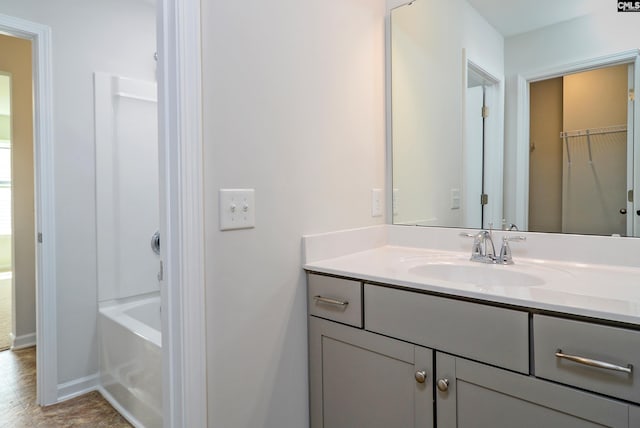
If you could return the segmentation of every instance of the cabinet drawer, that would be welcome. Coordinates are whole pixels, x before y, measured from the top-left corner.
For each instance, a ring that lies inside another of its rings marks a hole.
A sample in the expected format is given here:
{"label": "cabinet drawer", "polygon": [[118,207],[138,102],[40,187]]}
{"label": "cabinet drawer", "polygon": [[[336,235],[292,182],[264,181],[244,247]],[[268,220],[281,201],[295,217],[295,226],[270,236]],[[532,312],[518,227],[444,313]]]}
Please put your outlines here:
{"label": "cabinet drawer", "polygon": [[358,327],[362,328],[362,284],[358,281],[337,278],[314,274],[308,274],[308,298],[309,314]]}
{"label": "cabinet drawer", "polygon": [[[640,404],[640,383],[637,372],[640,367],[640,332],[626,329],[535,314],[533,327],[534,331],[534,364],[536,376],[635,402]],[[601,367],[602,363],[609,364],[608,368]]]}
{"label": "cabinet drawer", "polygon": [[527,374],[529,373],[529,325],[527,312],[495,307],[373,285],[365,284],[364,292],[365,310],[365,329],[457,355]]}

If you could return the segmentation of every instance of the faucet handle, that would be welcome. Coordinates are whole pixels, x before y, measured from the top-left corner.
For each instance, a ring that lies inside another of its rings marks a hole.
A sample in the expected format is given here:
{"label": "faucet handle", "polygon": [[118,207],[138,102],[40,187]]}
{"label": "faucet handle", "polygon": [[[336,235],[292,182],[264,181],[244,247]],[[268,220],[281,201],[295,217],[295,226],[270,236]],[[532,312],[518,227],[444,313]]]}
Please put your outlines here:
{"label": "faucet handle", "polygon": [[503,243],[500,251],[500,255],[498,260],[500,264],[513,264],[512,253],[509,245],[509,241],[526,241],[526,236],[518,235],[504,235],[502,238]]}
{"label": "faucet handle", "polygon": [[461,232],[458,236],[465,237],[473,238],[479,240],[480,240],[488,238],[491,238],[491,232],[486,230],[477,230],[479,231],[475,233],[465,232]]}
{"label": "faucet handle", "polygon": [[474,239],[473,244],[471,250],[471,260],[475,260],[484,256],[482,247],[483,235],[481,231],[477,233],[461,232],[459,235],[463,237],[472,238]]}
{"label": "faucet handle", "polygon": [[514,241],[526,241],[526,236],[518,235],[503,235],[502,240],[503,238],[503,242]]}

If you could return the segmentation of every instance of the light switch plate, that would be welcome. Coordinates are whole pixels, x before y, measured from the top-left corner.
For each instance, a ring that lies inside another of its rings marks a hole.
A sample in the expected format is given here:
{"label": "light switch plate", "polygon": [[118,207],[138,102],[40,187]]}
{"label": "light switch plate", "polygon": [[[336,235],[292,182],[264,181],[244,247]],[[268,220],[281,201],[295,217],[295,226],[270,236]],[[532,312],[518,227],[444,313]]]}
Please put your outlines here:
{"label": "light switch plate", "polygon": [[371,192],[371,213],[372,217],[379,217],[383,215],[382,208],[382,189],[374,188]]}
{"label": "light switch plate", "polygon": [[458,188],[454,188],[450,190],[451,198],[451,203],[450,207],[452,210],[456,209],[460,209],[460,191]]}
{"label": "light switch plate", "polygon": [[219,208],[220,230],[227,230],[255,228],[255,189],[219,189]]}

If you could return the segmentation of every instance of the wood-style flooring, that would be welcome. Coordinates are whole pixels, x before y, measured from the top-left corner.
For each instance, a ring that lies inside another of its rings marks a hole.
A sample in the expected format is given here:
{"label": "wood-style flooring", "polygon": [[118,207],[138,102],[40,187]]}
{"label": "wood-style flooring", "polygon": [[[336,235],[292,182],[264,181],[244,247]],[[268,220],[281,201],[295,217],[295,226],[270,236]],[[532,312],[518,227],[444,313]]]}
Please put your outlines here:
{"label": "wood-style flooring", "polygon": [[15,428],[25,428],[36,427],[41,428],[78,427],[101,427],[118,428],[132,426],[97,392],[92,392],[52,406],[41,407],[36,404],[36,358],[35,347],[21,350],[0,352],[0,427]]}

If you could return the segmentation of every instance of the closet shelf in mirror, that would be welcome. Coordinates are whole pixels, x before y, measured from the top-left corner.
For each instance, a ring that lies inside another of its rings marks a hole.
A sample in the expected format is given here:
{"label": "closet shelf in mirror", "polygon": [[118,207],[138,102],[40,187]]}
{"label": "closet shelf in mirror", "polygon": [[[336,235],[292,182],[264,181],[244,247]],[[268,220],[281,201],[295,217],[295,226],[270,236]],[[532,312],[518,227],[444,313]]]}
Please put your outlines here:
{"label": "closet shelf in mirror", "polygon": [[560,138],[574,137],[587,136],[591,136],[601,134],[605,134],[623,132],[627,131],[627,125],[616,125],[614,126],[605,127],[597,128],[590,128],[581,130],[565,131],[560,133]]}
{"label": "closet shelf in mirror", "polygon": [[569,145],[569,138],[576,137],[586,137],[586,141],[588,146],[589,164],[593,163],[591,145],[591,137],[595,135],[600,135],[627,132],[627,125],[616,125],[614,126],[595,128],[590,128],[581,130],[567,131],[560,132],[560,138],[564,141],[566,146],[567,160],[569,167],[571,164],[571,159]]}

